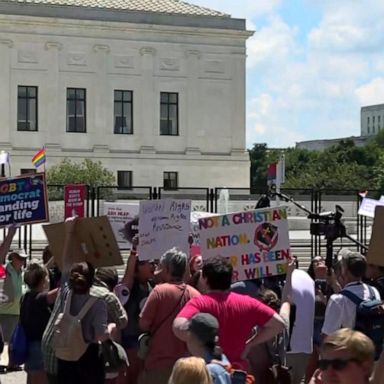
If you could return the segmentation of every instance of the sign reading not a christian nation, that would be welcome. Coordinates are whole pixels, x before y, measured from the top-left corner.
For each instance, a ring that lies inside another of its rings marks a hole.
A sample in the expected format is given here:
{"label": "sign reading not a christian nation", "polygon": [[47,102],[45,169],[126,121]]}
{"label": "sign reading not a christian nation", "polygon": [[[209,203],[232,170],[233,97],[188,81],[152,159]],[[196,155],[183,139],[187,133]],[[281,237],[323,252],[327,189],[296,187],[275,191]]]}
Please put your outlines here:
{"label": "sign reading not a christian nation", "polygon": [[0,228],[12,224],[28,224],[45,222],[49,221],[48,212],[46,184],[44,172],[30,175],[11,178],[0,179]]}
{"label": "sign reading not a christian nation", "polygon": [[201,251],[204,259],[218,255],[229,259],[234,269],[233,280],[235,281],[267,277],[286,273],[287,262],[290,258],[289,235],[288,229],[287,212],[285,207],[277,207],[236,213],[199,219]]}
{"label": "sign reading not a christian nation", "polygon": [[165,200],[141,201],[139,211],[139,248],[138,246],[139,258],[142,260],[159,259],[163,253],[173,247],[177,247],[188,255],[189,253],[189,244],[188,239],[190,228],[191,200],[163,199]]}

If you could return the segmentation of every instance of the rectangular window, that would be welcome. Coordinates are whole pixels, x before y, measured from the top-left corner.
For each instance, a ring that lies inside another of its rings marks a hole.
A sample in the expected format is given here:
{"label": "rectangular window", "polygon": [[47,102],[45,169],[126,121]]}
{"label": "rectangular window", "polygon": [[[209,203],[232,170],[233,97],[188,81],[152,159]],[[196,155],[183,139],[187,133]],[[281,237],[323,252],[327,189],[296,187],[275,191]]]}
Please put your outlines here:
{"label": "rectangular window", "polygon": [[166,135],[177,136],[179,135],[178,122],[178,93],[161,92],[160,97],[160,135]]}
{"label": "rectangular window", "polygon": [[17,119],[17,131],[38,131],[38,88],[35,86],[18,86],[18,96]]}
{"label": "rectangular window", "polygon": [[178,173],[176,172],[164,172],[163,177],[163,185],[164,189],[171,190],[177,189],[178,187]]}
{"label": "rectangular window", "polygon": [[115,90],[114,93],[114,134],[133,134],[133,92],[129,91]]}
{"label": "rectangular window", "polygon": [[75,132],[86,133],[86,89],[80,88],[67,88],[67,132]]}
{"label": "rectangular window", "polygon": [[117,179],[118,187],[121,188],[132,188],[132,171],[117,171]]}

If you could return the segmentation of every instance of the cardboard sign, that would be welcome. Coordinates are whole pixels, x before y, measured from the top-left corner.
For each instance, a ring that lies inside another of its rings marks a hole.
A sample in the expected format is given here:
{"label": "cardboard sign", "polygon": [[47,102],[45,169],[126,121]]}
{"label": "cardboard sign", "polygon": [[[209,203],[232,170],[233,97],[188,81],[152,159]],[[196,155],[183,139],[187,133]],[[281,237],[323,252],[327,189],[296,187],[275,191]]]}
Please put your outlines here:
{"label": "cardboard sign", "polygon": [[188,255],[189,253],[189,245],[188,240],[190,228],[191,200],[186,200],[164,199],[164,200],[140,201],[139,220],[139,246],[138,248],[139,258],[143,260],[158,259],[166,251],[176,246]]}
{"label": "cardboard sign", "polygon": [[370,242],[369,249],[368,248],[367,259],[368,263],[371,264],[384,267],[384,256],[383,252],[384,242],[383,232],[384,224],[384,206],[377,206],[375,210],[374,220]]}
{"label": "cardboard sign", "polygon": [[363,198],[359,208],[358,214],[364,216],[371,217],[371,218],[375,217],[375,208],[378,206],[384,206],[384,201],[381,197],[379,201],[374,199],[368,198]]}
{"label": "cardboard sign", "polygon": [[85,207],[86,189],[86,185],[82,184],[69,184],[64,186],[64,193],[65,209],[64,207],[65,215],[65,219],[76,216],[82,219],[85,215]]}
{"label": "cardboard sign", "polygon": [[228,257],[234,269],[233,281],[236,281],[267,277],[286,273],[287,262],[290,257],[289,234],[288,229],[287,212],[285,207],[262,209],[199,219],[201,251],[204,259],[215,256]]}
{"label": "cardboard sign", "polygon": [[133,231],[138,231],[138,228],[131,228],[130,223],[139,213],[139,204],[129,203],[110,203],[104,202],[104,213],[108,218],[113,230],[116,239],[120,249],[130,249],[132,245],[131,241],[134,234]]}
{"label": "cardboard sign", "polygon": [[[74,262],[88,261],[95,267],[114,266],[124,264],[120,252],[110,224],[106,216],[80,219],[76,226],[76,232],[74,235],[73,247],[71,250],[71,261]],[[65,222],[42,226],[45,232],[53,255],[57,264],[61,267],[63,263],[62,257],[63,247],[65,240]]]}
{"label": "cardboard sign", "polygon": [[44,173],[38,173],[19,177],[0,179],[0,228],[14,223],[21,224],[28,224],[45,222],[49,221],[48,210],[46,184]]}

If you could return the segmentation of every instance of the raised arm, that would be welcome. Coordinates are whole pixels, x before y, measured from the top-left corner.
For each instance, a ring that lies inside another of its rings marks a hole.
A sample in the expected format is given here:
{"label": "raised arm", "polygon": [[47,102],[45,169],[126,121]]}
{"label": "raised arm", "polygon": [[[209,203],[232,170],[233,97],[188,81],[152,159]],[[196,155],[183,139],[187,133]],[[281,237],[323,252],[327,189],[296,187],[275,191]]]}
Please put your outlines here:
{"label": "raised arm", "polygon": [[13,225],[9,227],[7,234],[3,242],[0,246],[0,264],[4,264],[6,256],[8,253],[12,242],[17,229],[17,227]]}

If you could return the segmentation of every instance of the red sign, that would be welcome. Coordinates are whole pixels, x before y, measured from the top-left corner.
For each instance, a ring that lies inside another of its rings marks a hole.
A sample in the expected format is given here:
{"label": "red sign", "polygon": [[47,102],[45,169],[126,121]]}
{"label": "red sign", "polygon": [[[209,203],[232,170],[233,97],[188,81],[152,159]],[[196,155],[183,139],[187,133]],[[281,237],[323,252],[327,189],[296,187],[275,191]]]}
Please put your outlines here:
{"label": "red sign", "polygon": [[65,186],[64,190],[65,208],[65,218],[76,216],[82,218],[85,216],[85,203],[86,189],[86,185],[80,184],[70,184]]}

